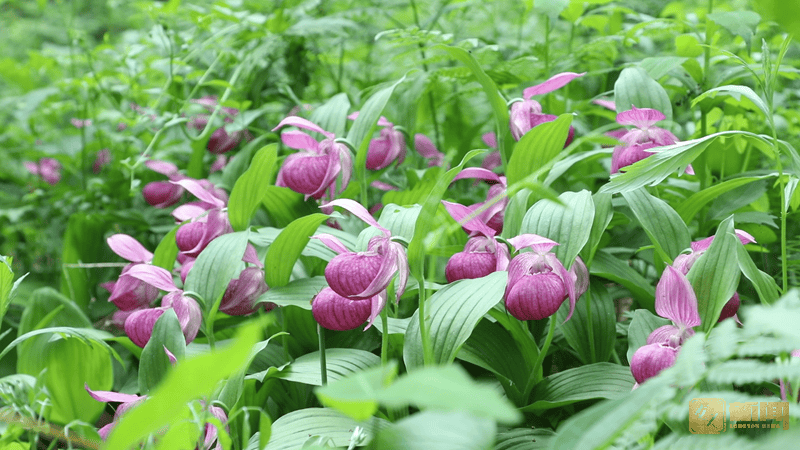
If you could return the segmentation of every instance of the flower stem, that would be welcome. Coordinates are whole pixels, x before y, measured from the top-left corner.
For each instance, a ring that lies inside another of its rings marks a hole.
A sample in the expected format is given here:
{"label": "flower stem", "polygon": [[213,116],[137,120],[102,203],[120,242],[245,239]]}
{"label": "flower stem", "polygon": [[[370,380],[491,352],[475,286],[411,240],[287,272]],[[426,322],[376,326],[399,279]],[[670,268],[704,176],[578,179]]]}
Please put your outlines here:
{"label": "flower stem", "polygon": [[534,375],[537,379],[536,382],[540,381],[543,377],[543,372],[542,365],[543,361],[546,356],[552,341],[554,334],[556,326],[557,319],[555,314],[550,317],[550,324],[547,336],[535,363],[534,366]]}
{"label": "flower stem", "polygon": [[423,364],[428,365],[432,364],[432,356],[429,339],[428,330],[426,324],[425,310],[426,292],[424,285],[424,276],[417,279],[419,286],[419,324],[423,354]]}
{"label": "flower stem", "polygon": [[381,357],[381,365],[385,367],[388,363],[390,349],[389,346],[388,313],[388,306],[395,300],[394,282],[393,280],[387,288],[387,292],[388,296],[387,300],[387,304],[380,313],[382,328]]}
{"label": "flower stem", "polygon": [[323,386],[327,385],[327,377],[326,358],[325,335],[325,330],[317,323],[317,328],[319,339],[320,364],[321,378],[321,382]]}

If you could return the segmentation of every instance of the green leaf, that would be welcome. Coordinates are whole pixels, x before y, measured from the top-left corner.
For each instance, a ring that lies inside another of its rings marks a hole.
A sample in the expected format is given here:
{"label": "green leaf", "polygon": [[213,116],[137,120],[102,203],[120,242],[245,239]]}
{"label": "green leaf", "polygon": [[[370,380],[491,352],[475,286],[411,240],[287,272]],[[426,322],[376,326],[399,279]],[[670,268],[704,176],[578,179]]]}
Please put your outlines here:
{"label": "green leaf", "polygon": [[769,109],[763,99],[750,88],[746,86],[736,85],[726,85],[710,89],[699,96],[692,101],[692,106],[695,106],[704,99],[710,96],[715,96],[719,93],[733,97],[740,102],[742,95],[749,100],[763,113],[765,118],[769,117]]}
{"label": "green leaf", "polygon": [[200,253],[186,279],[185,290],[197,293],[203,301],[204,310],[206,314],[215,312],[224,293],[233,277],[237,275],[243,267],[242,259],[248,242],[249,231],[242,231],[223,235],[215,239]]}
{"label": "green leaf", "polygon": [[148,435],[162,428],[184,420],[184,414],[175,413],[185,408],[189,401],[210,395],[218,383],[244,367],[248,360],[251,348],[257,341],[263,326],[262,321],[256,321],[240,329],[233,344],[223,349],[183,360],[164,378],[162,382],[148,397],[145,401],[125,414],[111,432],[106,442],[106,448],[115,449],[126,449],[134,446]]}
{"label": "green leaf", "polygon": [[642,346],[646,345],[647,337],[656,329],[662,326],[671,324],[670,320],[657,316],[645,309],[638,309],[634,311],[632,319],[628,329],[628,341],[627,360],[630,361],[635,351]]}
{"label": "green leaf", "polygon": [[421,410],[430,409],[449,411],[465,411],[477,416],[493,419],[503,424],[515,424],[523,418],[513,405],[490,385],[474,382],[462,367],[455,365],[447,366],[430,366],[418,369],[400,378],[380,393],[379,398],[381,404],[391,408],[398,408],[413,406]]}
{"label": "green leaf", "polygon": [[107,227],[104,219],[95,214],[76,213],[69,216],[67,227],[64,235],[62,256],[61,254],[62,272],[60,292],[71,299],[85,311],[94,295],[93,291],[98,282],[97,275],[81,267],[70,267],[66,265],[92,262],[102,260],[101,256],[107,246],[103,237]]}
{"label": "green leaf", "polygon": [[707,332],[716,324],[723,307],[735,292],[738,285],[740,274],[737,252],[737,246],[740,242],[734,233],[733,222],[733,217],[729,217],[720,224],[712,244],[695,263],[687,275],[687,279],[691,282],[698,301],[698,310],[700,315],[702,331]]}
{"label": "green leaf", "polygon": [[337,409],[358,421],[364,421],[372,416],[378,409],[378,393],[389,385],[397,376],[397,363],[393,361],[387,366],[379,366],[355,373],[345,378],[334,381],[325,386],[316,389],[315,392],[321,403],[325,406]]}
{"label": "green leaf", "polygon": [[516,428],[498,432],[495,445],[494,450],[542,450],[551,448],[549,444],[555,433],[552,430],[544,428]]}
{"label": "green leaf", "polygon": [[310,118],[311,122],[319,125],[322,129],[330,132],[337,136],[344,136],[345,132],[348,111],[350,110],[350,102],[346,93],[340,93],[332,97],[324,104],[313,111]]}
{"label": "green leaf", "polygon": [[521,233],[533,233],[551,239],[560,244],[552,250],[568,270],[579,253],[589,240],[594,219],[595,211],[591,193],[584,190],[579,192],[566,192],[558,196],[564,205],[559,205],[547,200],[542,200],[533,205],[528,211],[523,220],[521,229]]}
{"label": "green leaf", "polygon": [[413,237],[408,248],[408,256],[410,271],[413,276],[418,280],[423,279],[424,273],[425,245],[424,240],[426,239],[429,232],[433,227],[435,217],[441,201],[448,187],[457,174],[459,173],[469,160],[478,155],[485,152],[481,150],[472,150],[465,155],[460,164],[446,172],[443,176],[439,178],[423,204],[415,225]]}
{"label": "green leaf", "polygon": [[[482,278],[462,280],[449,284],[428,298],[426,321],[430,337],[434,364],[446,364],[452,362],[461,346],[466,342],[479,320],[496,304],[502,299],[507,279],[507,272],[496,272]],[[406,333],[403,354],[407,369],[422,366],[423,361],[421,336],[419,326],[419,309],[412,317]]]}
{"label": "green leaf", "polygon": [[288,188],[275,186],[267,186],[264,197],[261,200],[274,226],[281,227],[285,227],[295,219],[318,211],[318,207],[310,202],[305,201],[303,195],[295,192]]}
{"label": "green leaf", "polygon": [[295,263],[317,228],[330,216],[320,213],[315,213],[295,220],[284,229],[270,246],[266,255],[265,264],[266,284],[271,287],[277,287],[284,286],[289,283],[290,276]]}
{"label": "green leaf", "polygon": [[488,102],[492,109],[495,123],[495,131],[497,138],[498,150],[501,154],[504,162],[508,162],[511,156],[511,151],[514,141],[509,129],[509,111],[506,101],[491,78],[486,73],[481,67],[474,57],[468,51],[461,48],[450,46],[438,45],[434,47],[443,50],[468,67],[472,72],[483,89],[487,97]]}
{"label": "green leaf", "polygon": [[253,215],[266,194],[266,188],[271,185],[277,158],[277,144],[271,144],[262,148],[255,154],[248,169],[238,178],[231,192],[228,204],[228,214],[231,225],[234,230],[239,231],[246,229]]}
{"label": "green leaf", "polygon": [[414,234],[415,226],[422,208],[421,206],[417,205],[406,207],[399,206],[395,204],[387,204],[384,207],[378,220],[379,224],[388,229],[393,237],[400,237],[408,241],[412,241]]}
{"label": "green leaf", "polygon": [[755,30],[761,21],[760,15],[752,11],[724,11],[707,14],[707,19],[711,20],[735,35],[741,36],[745,41],[749,47],[751,41]]}
{"label": "green leaf", "polygon": [[[88,343],[94,344],[98,344],[103,347],[113,355],[122,364],[122,360],[118,355],[104,340],[113,340],[114,336],[108,332],[91,328],[54,327],[37,329],[24,334],[13,340],[0,354],[0,359],[19,344],[33,337],[45,334],[58,334],[65,338],[72,337],[80,339]],[[52,342],[54,338],[50,337],[47,341]]]}
{"label": "green leaf", "polygon": [[567,139],[573,116],[569,114],[563,114],[554,121],[543,123],[535,127],[525,134],[514,147],[506,172],[508,183],[510,185],[522,180],[555,158],[564,148],[564,144]]}
{"label": "green leaf", "polygon": [[595,253],[605,232],[613,217],[612,195],[608,194],[602,194],[598,193],[591,196],[595,209],[595,216],[592,225],[589,240],[584,249],[588,249],[588,255],[584,261],[588,264],[593,260]]}
{"label": "green leaf", "polygon": [[551,442],[551,448],[578,449],[604,449],[611,445],[617,437],[623,434],[628,427],[635,426],[640,418],[657,405],[664,403],[674,396],[675,389],[667,384],[651,379],[629,394],[610,401],[605,401],[586,409],[571,417],[559,426],[556,436]]}
{"label": "green leaf", "polygon": [[616,109],[618,113],[630,110],[633,105],[639,108],[650,108],[655,109],[663,113],[668,121],[672,121],[672,103],[666,91],[659,83],[649,76],[644,69],[638,67],[624,68],[616,82],[614,88]]}
{"label": "green leaf", "polygon": [[524,363],[525,359],[516,342],[509,332],[502,327],[499,323],[486,320],[481,320],[475,328],[469,338],[457,354],[458,359],[471,363],[490,371],[510,382],[510,386],[524,386],[530,376],[529,368]]}
{"label": "green leaf", "polygon": [[[352,348],[327,348],[326,353],[326,361],[328,381],[332,382],[344,378],[349,374],[359,372],[380,364],[380,357],[369,352]],[[318,386],[322,385],[320,369],[320,355],[318,351],[305,354],[297,358],[280,373],[268,370],[252,374],[247,377],[262,381],[268,376],[274,376],[294,382]]]}
{"label": "green leaf", "polygon": [[743,136],[764,143],[764,139],[757,135],[743,131],[723,131],[706,136],[702,138],[682,142],[672,145],[651,149],[655,154],[627,167],[625,172],[613,175],[608,183],[601,187],[600,193],[619,193],[634,190],[649,185],[656,185],[671,175],[683,170],[708,147],[711,142],[721,136]]}
{"label": "green leaf", "polygon": [[654,311],[654,303],[655,289],[648,281],[626,263],[604,250],[600,250],[596,254],[589,269],[590,273],[620,284],[628,289],[636,300],[643,306],[649,310]]}
{"label": "green leaf", "polygon": [[155,250],[152,264],[170,271],[174,268],[175,262],[179,251],[175,237],[178,229],[184,224],[178,224],[168,233],[162,239]]}
{"label": "green leaf", "polygon": [[693,194],[688,198],[683,201],[675,208],[685,223],[689,223],[705,205],[711,201],[716,199],[721,195],[731,190],[768,177],[769,176],[760,176],[758,177],[746,177],[730,179],[714,185]]}
{"label": "green leaf", "polygon": [[139,361],[138,381],[140,393],[145,395],[158,385],[172,365],[164,349],[166,347],[179,361],[183,359],[185,353],[186,343],[175,310],[170,308],[159,317],[154,326],[150,339],[142,351]]}
{"label": "green leaf", "polygon": [[380,420],[372,420],[361,423],[335,410],[328,408],[307,408],[288,413],[280,417],[273,423],[271,428],[272,432],[265,450],[297,450],[303,447],[304,443],[312,436],[318,436],[330,438],[336,447],[347,447],[357,428],[362,429],[366,437],[360,444],[367,444],[375,434],[376,428],[382,424]]}
{"label": "green leaf", "polygon": [[623,196],[629,205],[661,257],[667,264],[671,264],[674,258],[691,245],[691,238],[688,228],[676,211],[669,206],[666,202],[652,196],[645,189],[641,188],[633,191],[623,192]]}
{"label": "green leaf", "polygon": [[84,388],[86,383],[94,390],[110,390],[113,385],[113,373],[111,357],[106,344],[98,345],[76,338],[59,338],[49,343],[44,349],[47,371],[44,376],[44,386],[47,390],[52,407],[44,414],[48,421],[66,425],[76,419],[93,424],[105,408],[104,404],[93,399]]}
{"label": "green leaf", "polygon": [[2,327],[2,322],[10,302],[10,296],[13,284],[13,279],[14,275],[11,266],[12,258],[0,257],[0,330]]}
{"label": "green leaf", "polygon": [[397,449],[412,450],[447,449],[472,450],[492,450],[496,426],[493,421],[462,412],[449,412],[427,411],[407,417],[388,427],[381,430],[375,440],[372,447],[376,450],[393,450]]}
{"label": "green leaf", "polygon": [[[232,410],[240,398],[244,389],[244,385],[245,375],[252,365],[257,356],[261,354],[264,350],[268,348],[270,341],[276,337],[289,334],[284,332],[279,332],[267,339],[258,343],[252,348],[245,364],[222,384],[222,388],[215,392],[214,398],[225,406],[228,411]],[[273,316],[267,316],[270,323],[274,321]],[[278,347],[274,345],[271,347]]]}
{"label": "green leaf", "polygon": [[629,367],[605,362],[600,362],[562,371],[548,377],[536,384],[532,393],[535,402],[520,409],[525,412],[536,412],[559,407],[581,401],[593,399],[615,399],[630,393],[635,382]]}
{"label": "green leaf", "polygon": [[[607,361],[610,356],[616,342],[615,326],[616,322],[616,312],[614,303],[603,284],[595,281],[590,286],[590,290],[576,303],[574,315],[569,321],[565,322],[569,309],[568,302],[564,303],[557,313],[559,326],[568,344],[576,351],[579,358],[584,364]],[[588,324],[591,319],[591,335]],[[588,306],[592,306],[590,315]]]}
{"label": "green leaf", "polygon": [[779,298],[780,289],[775,279],[757,268],[757,267],[750,257],[740,240],[737,248],[737,259],[739,264],[739,268],[744,276],[752,283],[757,293],[762,304],[768,305],[773,303]]}
{"label": "green leaf", "polygon": [[315,277],[305,278],[292,281],[286,285],[270,289],[259,297],[256,303],[266,302],[270,302],[280,306],[296,306],[307,310],[311,310],[311,301],[322,289],[328,286],[324,276],[317,276]]}
{"label": "green leaf", "polygon": [[647,72],[649,76],[655,80],[667,75],[673,70],[681,66],[688,58],[677,56],[659,56],[645,58],[637,64]]}

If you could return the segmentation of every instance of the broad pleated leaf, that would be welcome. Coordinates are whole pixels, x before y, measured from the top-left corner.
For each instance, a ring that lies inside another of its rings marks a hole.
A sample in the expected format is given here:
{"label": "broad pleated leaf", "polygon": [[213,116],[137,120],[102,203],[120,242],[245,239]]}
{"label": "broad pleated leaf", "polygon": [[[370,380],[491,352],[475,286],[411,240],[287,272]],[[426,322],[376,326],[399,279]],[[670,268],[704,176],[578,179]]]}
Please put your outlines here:
{"label": "broad pleated leaf", "polygon": [[[589,291],[580,298],[575,307],[573,318],[565,322],[569,309],[568,302],[564,303],[557,313],[559,326],[567,342],[576,352],[581,361],[585,364],[607,361],[610,356],[616,342],[616,335],[615,331],[616,317],[614,303],[603,283],[596,282],[591,284]],[[591,323],[591,334],[590,332],[589,323]]]}
{"label": "broad pleated leaf", "polygon": [[497,432],[494,450],[542,450],[550,448],[550,442],[555,434],[553,431],[545,428],[538,428],[534,429],[528,428],[516,428]]}
{"label": "broad pleated leaf", "polygon": [[585,262],[590,262],[594,257],[594,255],[607,228],[613,217],[613,212],[612,198],[611,194],[602,194],[598,193],[591,196],[595,209],[595,214],[591,229],[589,240],[584,249],[589,251],[582,253],[586,256]]}
{"label": "broad pleated leaf", "polygon": [[580,401],[600,398],[607,399],[614,399],[630,393],[635,381],[628,366],[601,362],[566,370],[547,377],[536,385],[532,393],[533,403],[520,409],[526,412],[541,411],[566,405]]}
{"label": "broad pleated leaf", "polygon": [[724,306],[736,290],[741,272],[739,268],[737,246],[741,243],[734,233],[733,222],[733,217],[731,216],[720,224],[712,244],[696,262],[692,267],[687,276],[692,285],[698,300],[698,310],[700,314],[702,330],[706,332],[712,328],[717,321]]}
{"label": "broad pleated leaf", "polygon": [[347,416],[333,409],[327,408],[307,408],[291,412],[277,419],[272,425],[270,438],[265,450],[300,450],[312,435],[331,439],[333,444],[338,447],[348,447],[356,427],[360,426],[366,432],[366,440],[361,444],[367,444],[375,434],[375,426],[383,425],[382,420],[372,420],[364,422],[358,422]]}
{"label": "broad pleated leaf", "polygon": [[314,296],[318,294],[323,288],[329,286],[323,275],[313,277],[294,280],[284,286],[280,286],[275,288],[271,288],[257,300],[258,303],[265,302],[269,302],[274,303],[280,306],[296,306],[307,310],[311,310],[311,302]]}
{"label": "broad pleated leaf", "polygon": [[547,200],[542,200],[533,205],[528,211],[522,222],[521,232],[536,234],[551,239],[560,244],[552,250],[566,268],[570,268],[576,257],[589,240],[594,219],[595,210],[591,193],[584,191],[576,192],[566,192],[558,196],[564,205],[559,205]]}
{"label": "broad pleated leaf", "polygon": [[726,85],[710,89],[699,96],[692,101],[692,107],[696,106],[702,100],[710,96],[715,96],[718,94],[727,95],[736,98],[738,101],[743,96],[753,103],[764,115],[765,118],[769,116],[769,109],[763,99],[750,88],[746,86],[736,85]]}
{"label": "broad pleated leaf", "polygon": [[621,193],[626,200],[659,254],[670,265],[674,258],[690,246],[691,240],[688,228],[676,211],[666,202],[651,195],[642,188]]}
{"label": "broad pleated leaf", "polygon": [[270,246],[265,259],[265,272],[267,285],[271,287],[279,287],[288,284],[293,267],[301,253],[320,224],[327,220],[328,216],[320,213],[315,213],[297,219],[284,228]]}
{"label": "broad pleated leaf", "polygon": [[[433,356],[433,362],[437,364],[446,364],[452,362],[460,347],[466,342],[479,320],[496,304],[502,299],[507,279],[507,272],[496,272],[480,279],[466,279],[449,284],[428,299],[426,312],[428,316],[426,320],[429,332]],[[419,326],[419,309],[412,317],[406,333],[403,355],[407,368],[419,367],[423,364],[422,344]]]}
{"label": "broad pleated leaf", "polygon": [[563,114],[554,121],[543,123],[535,127],[525,134],[515,146],[511,155],[506,173],[509,186],[522,180],[555,158],[564,148],[564,144],[567,139],[573,116],[569,114]]}
{"label": "broad pleated leaf", "polygon": [[499,323],[482,320],[478,324],[469,338],[457,354],[458,359],[471,363],[490,371],[506,380],[511,380],[513,386],[524,386],[530,375],[530,369],[526,367],[525,360],[517,344],[511,335]]}
{"label": "broad pleated leaf", "polygon": [[[350,348],[327,348],[326,353],[326,361],[328,381],[332,382],[344,378],[350,374],[355,373],[380,364],[380,357],[367,351]],[[272,373],[268,370],[252,374],[247,377],[262,380],[268,375],[274,375],[283,379],[300,383],[318,386],[322,385],[320,366],[320,352],[313,352],[301,356],[288,365],[281,373]]]}
{"label": "broad pleated leaf", "polygon": [[249,167],[237,180],[231,192],[228,204],[228,216],[233,230],[240,231],[246,229],[253,215],[266,194],[266,188],[271,185],[276,165],[277,155],[277,144],[270,144],[260,149],[254,156]]}
{"label": "broad pleated leaf", "polygon": [[216,308],[229,283],[240,271],[244,265],[242,260],[248,241],[249,232],[245,231],[226,234],[214,239],[199,255],[187,277],[184,290],[198,293],[203,302],[202,306],[206,314]]}
{"label": "broad pleated leaf", "polygon": [[265,188],[266,193],[261,200],[274,226],[281,227],[285,227],[293,221],[298,218],[318,211],[318,207],[310,201],[305,201],[303,194],[297,193],[286,187],[281,187],[270,185]]}
{"label": "broad pleated leaf", "polygon": [[178,224],[168,233],[162,239],[156,248],[153,257],[152,264],[170,271],[173,269],[179,251],[175,237],[178,229],[183,224]]}
{"label": "broad pleated leaf", "polygon": [[425,411],[403,419],[392,425],[381,430],[371,448],[378,450],[393,450],[397,449],[412,450],[447,449],[472,450],[492,450],[496,428],[494,421],[476,416],[463,412],[451,412]]}
{"label": "broad pleated leaf", "polygon": [[330,98],[327,102],[313,111],[309,121],[319,125],[322,129],[330,132],[339,137],[344,136],[347,122],[347,115],[350,108],[350,102],[346,93],[340,93]]}
{"label": "broad pleated leaf", "polygon": [[647,72],[643,69],[638,67],[624,68],[616,82],[614,88],[615,97],[614,98],[618,114],[619,113],[630,110],[632,106],[639,108],[650,108],[655,109],[663,113],[668,121],[672,120],[672,103],[666,91],[659,83],[649,76]]}
{"label": "broad pleated leaf", "polygon": [[316,389],[315,392],[321,403],[325,406],[336,409],[359,421],[368,420],[378,409],[379,392],[389,385],[397,377],[397,365],[394,361],[386,366],[379,366],[355,373]]}
{"label": "broad pleated leaf", "polygon": [[780,289],[774,278],[759,269],[750,257],[743,245],[742,246],[740,241],[737,247],[737,253],[739,268],[744,276],[752,283],[757,293],[762,304],[772,304],[779,298]]}

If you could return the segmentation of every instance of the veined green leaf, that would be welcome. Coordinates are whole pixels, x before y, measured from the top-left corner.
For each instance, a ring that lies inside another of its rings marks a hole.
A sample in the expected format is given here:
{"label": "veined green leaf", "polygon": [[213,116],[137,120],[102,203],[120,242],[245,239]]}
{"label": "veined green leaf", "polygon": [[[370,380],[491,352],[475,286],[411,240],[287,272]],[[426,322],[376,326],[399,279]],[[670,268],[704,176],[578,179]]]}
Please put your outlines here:
{"label": "veined green leaf", "polygon": [[600,250],[595,255],[595,257],[589,269],[591,274],[599,276],[622,285],[627,288],[640,304],[649,310],[654,311],[654,303],[655,289],[648,281],[626,263],[604,250]]}
{"label": "veined green leaf", "polygon": [[580,401],[599,398],[610,399],[618,398],[630,393],[635,381],[628,366],[601,362],[566,370],[550,376],[539,382],[534,388],[532,395],[534,403],[522,408],[523,412],[536,412],[559,407]]}
{"label": "veined green leaf", "polygon": [[692,105],[693,107],[706,98],[719,94],[728,95],[738,100],[743,96],[753,103],[764,115],[765,118],[769,116],[769,110],[763,99],[750,88],[746,86],[736,85],[728,85],[714,88],[703,93],[692,101]]}
{"label": "veined green leaf", "polygon": [[442,449],[477,450],[492,450],[496,426],[492,420],[463,412],[424,411],[405,418],[385,428],[381,429],[372,446],[375,450],[392,450],[396,449],[413,450]]}
{"label": "veined green leaf", "polygon": [[175,237],[178,229],[182,226],[182,224],[178,224],[168,233],[164,236],[154,252],[152,263],[156,266],[161,267],[169,271],[173,269],[179,251]]}
{"label": "veined green leaf", "polygon": [[666,91],[659,83],[649,76],[644,69],[637,67],[624,68],[616,82],[614,87],[616,108],[618,113],[630,110],[632,106],[639,108],[650,108],[655,109],[663,113],[668,121],[672,121],[672,103]]}
{"label": "veined green leaf", "polygon": [[366,445],[370,442],[377,431],[376,427],[382,426],[386,422],[382,420],[372,420],[364,422],[358,422],[347,416],[333,409],[327,408],[307,408],[291,412],[278,418],[272,425],[270,438],[265,450],[297,450],[303,447],[304,443],[312,436],[330,438],[333,444],[338,447],[347,447],[353,437],[355,429],[359,427],[365,434],[365,439],[361,443]]}
{"label": "veined green leaf", "polygon": [[525,134],[515,146],[510,158],[506,173],[508,184],[511,185],[526,178],[530,174],[534,172],[555,158],[564,148],[564,144],[567,139],[573,116],[569,114],[562,114],[555,121],[543,123],[535,127]]}
{"label": "veined green leaf", "polygon": [[203,301],[204,316],[217,310],[220,301],[229,283],[244,267],[242,260],[248,241],[249,231],[242,231],[223,235],[215,239],[200,253],[186,279],[185,290],[197,293]]}
{"label": "veined green leaf", "polygon": [[773,303],[779,298],[780,289],[774,278],[757,268],[757,267],[750,257],[741,241],[737,247],[737,260],[742,273],[753,285],[757,293],[762,304],[768,305]]}
{"label": "veined green leaf", "polygon": [[139,369],[138,373],[140,394],[145,395],[158,385],[172,365],[164,349],[165,347],[179,360],[183,359],[185,353],[186,343],[175,310],[170,308],[159,317],[154,326],[150,339],[142,351],[139,361]]}
{"label": "veined green leaf", "polygon": [[542,200],[533,205],[528,211],[523,220],[521,229],[521,233],[531,233],[546,237],[560,244],[554,247],[553,251],[566,268],[570,268],[576,257],[589,240],[594,219],[595,209],[591,194],[586,190],[578,192],[565,192],[558,197],[564,205],[559,205],[547,200]]}
{"label": "veined green leaf", "polygon": [[378,409],[379,392],[391,384],[397,375],[397,363],[393,361],[387,366],[378,366],[355,373],[316,389],[315,392],[321,403],[326,406],[337,409],[358,421],[364,421],[371,417]]}
{"label": "veined green leaf", "polygon": [[706,204],[727,192],[738,187],[766,178],[767,176],[761,176],[757,177],[746,177],[730,179],[714,185],[695,193],[681,203],[675,208],[685,223],[689,223]]}
{"label": "veined green leaf", "polygon": [[652,196],[645,189],[641,188],[636,190],[623,192],[623,196],[639,221],[658,252],[667,264],[671,264],[674,258],[691,245],[691,238],[688,228],[676,211],[669,206],[666,202]]}
{"label": "veined green leaf", "polygon": [[[580,298],[575,307],[574,315],[569,321],[565,321],[569,311],[569,302],[564,302],[557,312],[559,327],[568,343],[576,352],[581,361],[585,364],[600,362],[606,362],[610,356],[616,342],[616,335],[615,331],[616,317],[614,303],[604,285],[596,281],[591,283],[589,291]],[[591,328],[588,326],[591,320]]]}
{"label": "veined green leaf", "polygon": [[315,213],[297,219],[284,228],[269,248],[265,260],[266,284],[271,287],[279,287],[288,284],[294,265],[313,234],[317,229],[329,216],[321,213]]}
{"label": "veined green leaf", "polygon": [[270,302],[280,306],[296,306],[307,310],[311,310],[311,300],[324,288],[328,286],[327,282],[323,275],[290,281],[287,285],[271,288],[265,293],[260,296],[256,303],[266,302]]}
{"label": "veined green leaf", "polygon": [[[326,360],[328,381],[331,382],[344,378],[350,374],[355,373],[380,364],[380,357],[366,351],[350,348],[328,348],[326,352]],[[248,375],[248,377],[262,381],[266,376],[271,375],[291,381],[306,384],[321,386],[322,382],[320,370],[320,352],[312,352],[299,357],[292,362],[279,373],[268,370]]]}
{"label": "veined green leaf", "polygon": [[657,316],[645,309],[636,309],[633,314],[633,318],[628,329],[628,341],[627,360],[630,361],[633,355],[638,348],[645,345],[648,336],[656,329],[661,326],[671,324],[670,320]]}
{"label": "veined green leaf", "polygon": [[277,158],[277,144],[270,144],[260,149],[254,156],[249,167],[237,180],[231,192],[228,204],[228,214],[231,225],[234,230],[239,231],[246,229],[257,208],[266,194],[266,188],[271,185]]}

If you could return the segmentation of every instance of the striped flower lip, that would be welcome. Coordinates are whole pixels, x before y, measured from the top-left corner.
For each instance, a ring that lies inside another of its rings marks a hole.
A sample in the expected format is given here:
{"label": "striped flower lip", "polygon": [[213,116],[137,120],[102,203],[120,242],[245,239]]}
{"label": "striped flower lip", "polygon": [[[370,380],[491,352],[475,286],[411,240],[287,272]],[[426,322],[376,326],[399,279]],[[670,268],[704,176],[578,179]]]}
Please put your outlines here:
{"label": "striped flower lip", "polygon": [[342,331],[354,329],[358,327],[369,319],[372,311],[372,299],[360,300],[355,300],[349,299],[338,294],[329,287],[325,287],[320,293],[316,295],[312,301],[312,312],[315,319],[321,326],[327,329],[332,330]]}

